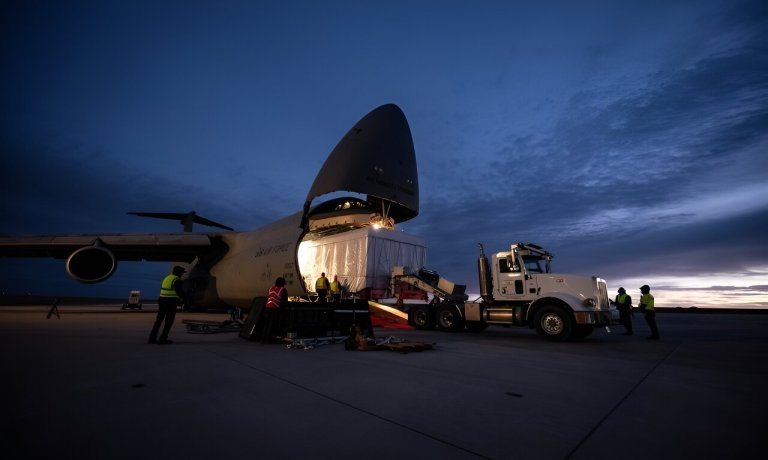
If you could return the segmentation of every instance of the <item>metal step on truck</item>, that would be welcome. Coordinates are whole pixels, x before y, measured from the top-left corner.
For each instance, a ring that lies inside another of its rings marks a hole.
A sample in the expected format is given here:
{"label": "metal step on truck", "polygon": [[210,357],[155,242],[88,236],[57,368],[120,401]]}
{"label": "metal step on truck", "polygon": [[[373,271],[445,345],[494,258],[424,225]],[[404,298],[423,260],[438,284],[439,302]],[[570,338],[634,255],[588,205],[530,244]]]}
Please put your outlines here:
{"label": "metal step on truck", "polygon": [[611,310],[605,280],[595,276],[589,277],[551,273],[551,263],[554,256],[539,246],[531,243],[514,243],[509,250],[493,254],[489,262],[480,243],[478,266],[480,297],[477,301],[469,301],[465,292],[466,286],[458,285],[440,277],[435,273],[421,270],[416,274],[409,274],[400,266],[393,270],[391,289],[396,298],[412,288],[433,295],[432,300],[425,304],[409,304],[408,323],[418,329],[433,329],[454,332],[466,329],[476,332],[485,330],[489,325],[524,326],[535,329],[540,336],[557,341],[588,337],[596,327],[608,326],[617,312]]}

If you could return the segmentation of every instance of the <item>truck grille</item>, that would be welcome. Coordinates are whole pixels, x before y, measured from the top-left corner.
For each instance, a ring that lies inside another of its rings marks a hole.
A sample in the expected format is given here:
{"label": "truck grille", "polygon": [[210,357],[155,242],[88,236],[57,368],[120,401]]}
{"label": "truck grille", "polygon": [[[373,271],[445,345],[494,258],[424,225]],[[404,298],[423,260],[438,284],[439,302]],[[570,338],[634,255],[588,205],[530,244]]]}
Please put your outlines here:
{"label": "truck grille", "polygon": [[609,299],[607,289],[607,284],[605,280],[597,277],[593,277],[593,281],[596,287],[595,291],[597,299],[597,310],[609,310]]}

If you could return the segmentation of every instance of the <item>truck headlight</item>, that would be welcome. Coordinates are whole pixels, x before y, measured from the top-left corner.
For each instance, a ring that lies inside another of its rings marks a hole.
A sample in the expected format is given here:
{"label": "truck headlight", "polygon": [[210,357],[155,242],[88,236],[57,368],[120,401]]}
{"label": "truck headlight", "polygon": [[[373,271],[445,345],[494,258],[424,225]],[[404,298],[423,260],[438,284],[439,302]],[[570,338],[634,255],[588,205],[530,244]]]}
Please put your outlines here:
{"label": "truck headlight", "polygon": [[595,299],[591,298],[587,298],[585,299],[584,299],[583,303],[591,308],[595,308],[597,303],[596,303]]}

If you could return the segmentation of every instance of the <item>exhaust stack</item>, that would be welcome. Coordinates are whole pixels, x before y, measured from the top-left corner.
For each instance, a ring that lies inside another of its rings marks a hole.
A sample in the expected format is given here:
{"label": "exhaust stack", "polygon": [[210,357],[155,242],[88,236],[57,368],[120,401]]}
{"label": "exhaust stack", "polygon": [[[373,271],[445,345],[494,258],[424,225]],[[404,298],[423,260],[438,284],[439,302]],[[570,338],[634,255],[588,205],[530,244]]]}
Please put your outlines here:
{"label": "exhaust stack", "polygon": [[488,261],[484,253],[483,244],[478,243],[480,252],[478,260],[478,267],[479,283],[481,296],[485,301],[489,303],[493,302],[492,287],[491,279],[489,274],[490,272]]}

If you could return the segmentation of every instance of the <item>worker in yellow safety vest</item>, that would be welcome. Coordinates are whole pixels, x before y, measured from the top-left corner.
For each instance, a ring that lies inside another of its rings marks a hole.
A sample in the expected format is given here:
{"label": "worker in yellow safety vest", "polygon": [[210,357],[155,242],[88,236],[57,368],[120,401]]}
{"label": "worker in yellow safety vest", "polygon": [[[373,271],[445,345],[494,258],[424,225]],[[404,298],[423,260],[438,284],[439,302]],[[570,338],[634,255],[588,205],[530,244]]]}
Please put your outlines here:
{"label": "worker in yellow safety vest", "polygon": [[647,324],[651,330],[651,334],[647,339],[657,340],[660,338],[655,319],[655,314],[654,297],[650,293],[650,287],[647,285],[643,285],[640,289],[642,295],[641,296],[639,306],[640,310],[644,313]]}
{"label": "worker in yellow safety vest", "polygon": [[630,296],[626,294],[626,290],[621,286],[618,290],[618,295],[616,296],[615,303],[619,312],[620,317],[620,321],[626,329],[624,335],[633,335],[633,332],[631,316],[632,301]]}
{"label": "worker in yellow safety vest", "polygon": [[[147,343],[171,344],[173,342],[167,338],[175,317],[178,305],[182,304],[180,278],[186,271],[182,266],[175,266],[170,274],[165,276],[161,284],[160,294],[158,300],[158,312]],[[157,335],[163,322],[164,326],[159,339]]]}
{"label": "worker in yellow safety vest", "polygon": [[341,301],[342,290],[342,286],[338,279],[338,275],[334,275],[334,279],[330,284],[330,294],[333,302],[338,303]]}
{"label": "worker in yellow safety vest", "polygon": [[328,292],[329,286],[329,282],[324,272],[322,272],[320,277],[317,280],[315,285],[316,291],[318,295],[318,300],[317,298],[318,303],[326,303]]}

